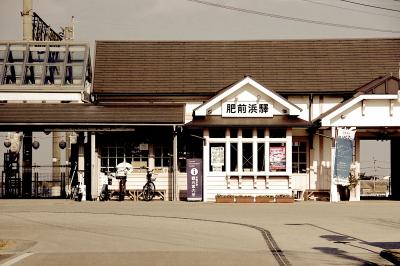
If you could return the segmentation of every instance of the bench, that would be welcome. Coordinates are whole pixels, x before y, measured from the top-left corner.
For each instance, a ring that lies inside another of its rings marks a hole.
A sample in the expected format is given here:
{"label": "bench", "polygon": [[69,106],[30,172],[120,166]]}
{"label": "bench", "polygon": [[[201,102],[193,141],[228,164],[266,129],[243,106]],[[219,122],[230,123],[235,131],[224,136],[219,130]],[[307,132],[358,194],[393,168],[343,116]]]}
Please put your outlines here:
{"label": "bench", "polygon": [[307,191],[306,189],[303,195],[305,201],[309,200],[320,201],[330,201],[330,190],[324,190],[312,189],[308,189]]}
{"label": "bench", "polygon": [[[131,195],[131,199],[136,200],[143,200],[143,191],[141,190],[128,190],[128,192],[127,194]],[[153,199],[158,200],[162,200],[164,201],[166,197],[166,190],[160,189],[155,191],[155,194]]]}

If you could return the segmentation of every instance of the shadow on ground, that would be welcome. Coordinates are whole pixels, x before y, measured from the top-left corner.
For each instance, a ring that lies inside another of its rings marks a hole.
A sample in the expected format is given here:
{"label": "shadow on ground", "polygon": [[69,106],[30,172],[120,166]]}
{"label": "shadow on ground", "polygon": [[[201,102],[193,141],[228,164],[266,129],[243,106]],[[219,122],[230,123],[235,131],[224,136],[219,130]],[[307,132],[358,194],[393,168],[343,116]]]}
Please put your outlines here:
{"label": "shadow on ground", "polygon": [[[285,224],[292,226],[309,226],[317,228],[332,234],[322,235],[320,237],[334,243],[347,245],[373,253],[379,255],[379,252],[373,250],[364,246],[377,247],[383,249],[400,249],[400,242],[371,242],[365,241],[361,239],[337,232],[323,227],[307,223],[302,224]],[[377,264],[355,256],[351,255],[347,252],[338,248],[326,247],[314,247],[313,249],[317,250],[323,253],[336,256],[341,258],[358,262],[363,263],[360,265],[379,265]]]}

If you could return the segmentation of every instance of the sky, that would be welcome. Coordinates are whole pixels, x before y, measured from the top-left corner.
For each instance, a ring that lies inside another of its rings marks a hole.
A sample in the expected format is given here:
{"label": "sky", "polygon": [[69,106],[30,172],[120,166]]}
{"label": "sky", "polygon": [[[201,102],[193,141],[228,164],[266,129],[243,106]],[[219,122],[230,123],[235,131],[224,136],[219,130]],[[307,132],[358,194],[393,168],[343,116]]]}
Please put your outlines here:
{"label": "sky", "polygon": [[[302,39],[351,38],[400,37],[400,0],[253,0],[102,0],[33,0],[33,10],[56,31],[60,32],[60,27],[70,25],[72,16],[75,16],[75,40],[80,41],[90,41],[93,50],[95,40],[229,40]],[[22,17],[20,16],[23,0],[0,0],[0,40],[17,40],[22,39]],[[388,145],[380,145],[378,149],[371,148],[379,154],[367,153],[374,157],[361,159],[366,161],[365,166],[375,158],[385,162],[389,160]],[[368,150],[367,146],[376,144],[364,142],[363,146]]]}
{"label": "sky", "polygon": [[[337,0],[186,0],[37,0],[32,0],[34,11],[58,32],[61,26],[69,26],[72,16],[76,17],[75,34],[76,40],[94,42],[94,40],[218,40],[241,39],[255,40],[266,39],[305,39],[338,38],[391,37],[400,37],[400,0],[357,0],[351,1]],[[5,40],[22,39],[22,17],[20,16],[23,0],[0,0],[0,39]]]}

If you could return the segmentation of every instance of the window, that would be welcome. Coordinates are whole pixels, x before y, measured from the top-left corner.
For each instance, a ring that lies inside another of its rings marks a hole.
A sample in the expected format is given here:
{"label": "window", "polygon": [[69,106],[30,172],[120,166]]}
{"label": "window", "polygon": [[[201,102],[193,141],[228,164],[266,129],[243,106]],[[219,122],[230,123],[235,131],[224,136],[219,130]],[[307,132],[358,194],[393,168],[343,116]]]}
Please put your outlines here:
{"label": "window", "polygon": [[270,138],[286,138],[286,129],[282,129],[277,128],[273,129],[270,129]]}
{"label": "window", "polygon": [[[134,168],[138,168],[147,167],[148,165],[148,160],[149,154],[148,145],[142,145],[144,144],[137,146],[135,146],[129,150],[129,158],[127,158],[127,162],[131,163]],[[117,149],[117,153],[118,155],[118,151]]]}
{"label": "window", "polygon": [[305,141],[293,141],[292,150],[292,173],[306,173],[307,171],[307,142]]}
{"label": "window", "polygon": [[21,79],[23,68],[22,69],[22,64],[6,64],[6,66],[4,78],[3,83],[6,84],[17,84],[17,85],[21,84]]}
{"label": "window", "polygon": [[243,128],[242,131],[242,137],[245,138],[252,138],[253,136],[253,129],[251,128]]}
{"label": "window", "polygon": [[231,152],[230,150],[231,155],[230,162],[230,171],[233,172],[237,172],[238,170],[237,162],[238,156],[238,143],[231,143],[230,145]]}
{"label": "window", "polygon": [[131,164],[135,168],[144,167],[148,167],[148,150],[140,150],[139,146],[133,148],[129,146],[124,146],[114,145],[112,146],[105,146],[101,148],[101,171],[106,172],[114,172],[116,167],[119,163],[126,162]]}
{"label": "window", "polygon": [[85,51],[85,46],[70,46],[68,50],[67,65],[66,64],[64,83],[66,85],[81,85],[83,84],[84,74],[84,69]]}
{"label": "window", "polygon": [[225,132],[226,132],[225,128],[210,128],[209,131],[210,137],[213,138],[225,138]]}
{"label": "window", "polygon": [[30,65],[26,65],[25,69],[25,73],[24,84],[41,84],[43,71],[43,66],[39,65],[29,64]]}
{"label": "window", "polygon": [[265,144],[263,143],[258,143],[257,145],[258,149],[257,147],[258,157],[257,155],[258,161],[258,171],[261,172],[265,171]]}
{"label": "window", "polygon": [[156,146],[155,149],[155,167],[157,168],[161,167],[166,168],[170,167],[171,163],[171,155],[169,151],[169,148],[165,146]]}
{"label": "window", "polygon": [[83,85],[87,82],[90,82],[91,71],[90,64],[88,60],[88,48],[86,45],[58,44],[41,42],[36,44],[32,43],[26,44],[15,43],[7,44],[0,44],[0,84],[27,85]]}
{"label": "window", "polygon": [[252,172],[253,170],[253,144],[251,143],[243,143],[242,146],[242,153],[243,171],[246,172]]}
{"label": "window", "polygon": [[61,65],[54,65],[54,64],[46,67],[45,80],[45,84],[50,85],[59,84],[57,85],[61,84],[61,77],[63,70],[64,67]]}

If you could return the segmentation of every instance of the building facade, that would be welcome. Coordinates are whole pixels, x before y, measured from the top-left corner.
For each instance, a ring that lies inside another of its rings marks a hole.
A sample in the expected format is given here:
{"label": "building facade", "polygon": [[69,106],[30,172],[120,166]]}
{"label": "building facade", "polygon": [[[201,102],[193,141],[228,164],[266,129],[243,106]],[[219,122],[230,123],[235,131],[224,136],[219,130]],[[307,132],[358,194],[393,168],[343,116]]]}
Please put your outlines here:
{"label": "building facade", "polygon": [[[0,108],[0,123],[2,131],[51,131],[74,132],[78,137],[76,143],[71,146],[71,161],[76,161],[85,176],[87,199],[96,199],[107,174],[114,171],[117,165],[124,162],[132,165],[134,169],[128,174],[127,187],[134,194],[141,189],[146,181],[144,166],[154,170],[157,175],[156,187],[165,199],[173,200],[184,199],[192,193],[187,184],[186,160],[195,158],[202,160],[203,201],[214,201],[217,194],[248,195],[276,195],[281,194],[301,196],[305,191],[324,191],[330,194],[331,201],[339,201],[338,188],[333,178],[333,163],[335,159],[335,142],[338,128],[356,128],[352,166],[356,174],[360,172],[360,140],[384,137],[392,141],[392,194],[398,198],[400,188],[396,160],[396,152],[400,137],[399,69],[400,55],[400,39],[354,39],[350,40],[312,40],[187,42],[97,41],[93,81],[85,79],[90,87],[86,98],[71,100],[61,98],[56,101],[44,100],[56,91],[46,91],[47,69],[55,64],[44,58],[40,81],[34,86],[27,75],[35,63],[29,63],[31,51],[26,53],[19,83],[9,70],[9,56],[4,56],[2,68],[2,104]],[[76,64],[66,56],[59,71],[53,72],[60,76],[60,86],[56,92],[67,95],[70,76],[68,67]],[[2,47],[7,55],[14,44],[4,43]],[[359,186],[354,191],[353,199],[359,199]],[[79,91],[82,96],[87,89],[83,85]],[[109,188],[117,190],[117,185],[113,182]],[[12,95],[25,95],[23,99]]]}

